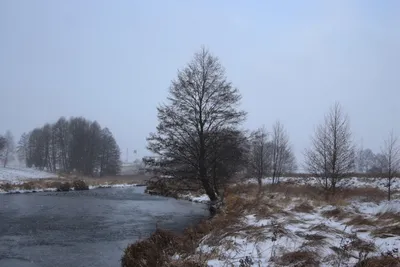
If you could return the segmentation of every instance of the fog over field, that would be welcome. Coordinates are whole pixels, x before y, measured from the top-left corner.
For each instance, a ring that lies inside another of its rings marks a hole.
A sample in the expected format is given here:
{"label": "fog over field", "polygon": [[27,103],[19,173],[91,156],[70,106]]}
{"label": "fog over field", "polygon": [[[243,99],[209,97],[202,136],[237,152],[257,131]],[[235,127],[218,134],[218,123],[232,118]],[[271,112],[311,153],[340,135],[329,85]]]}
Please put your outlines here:
{"label": "fog over field", "polygon": [[354,141],[377,152],[383,140],[392,128],[400,134],[398,115],[400,111],[399,99],[400,35],[400,3],[396,1],[311,1],[269,2],[211,1],[193,2],[171,1],[119,1],[115,2],[79,1],[56,2],[47,1],[0,1],[0,31],[2,38],[0,53],[0,134],[11,129],[17,141],[22,133],[55,121],[61,116],[80,116],[97,121],[111,129],[123,154],[123,160],[128,147],[130,162],[147,154],[145,138],[155,129],[157,121],[156,106],[165,100],[170,81],[175,78],[177,69],[183,68],[202,44],[219,57],[227,72],[227,77],[242,94],[242,108],[249,113],[243,128],[255,129],[264,124],[268,131],[278,118],[286,127],[297,159],[302,162],[302,153],[310,144],[310,137],[317,123],[322,122],[326,109],[336,101],[340,102],[350,118]]}

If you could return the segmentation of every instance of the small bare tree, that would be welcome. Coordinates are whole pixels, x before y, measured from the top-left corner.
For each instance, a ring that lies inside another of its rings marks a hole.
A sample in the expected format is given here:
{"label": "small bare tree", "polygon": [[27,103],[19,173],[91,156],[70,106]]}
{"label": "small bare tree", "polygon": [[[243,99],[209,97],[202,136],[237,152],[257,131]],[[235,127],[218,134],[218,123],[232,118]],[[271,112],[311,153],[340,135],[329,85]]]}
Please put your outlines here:
{"label": "small bare tree", "polygon": [[255,131],[251,133],[251,147],[249,157],[249,165],[250,173],[256,177],[260,188],[262,187],[262,178],[266,176],[266,175],[270,173],[271,163],[271,154],[269,149],[270,145],[268,142],[268,134],[264,126]]}
{"label": "small bare tree", "polygon": [[388,182],[387,184],[388,190],[388,200],[391,201],[391,189],[393,180],[400,171],[400,147],[398,143],[398,138],[394,135],[393,130],[389,135],[389,137],[384,141],[384,145],[381,150],[383,155],[381,159],[382,170],[386,177]]}
{"label": "small bare tree", "polygon": [[324,123],[318,126],[312,139],[312,148],[305,151],[305,161],[306,169],[312,174],[319,178],[325,189],[330,190],[334,194],[338,183],[338,182],[354,169],[354,162],[355,156],[354,147],[352,143],[348,116],[344,114],[339,103],[336,103],[325,117]]}
{"label": "small bare tree", "polygon": [[289,142],[289,138],[287,133],[284,128],[283,124],[278,121],[273,126],[271,145],[272,161],[271,166],[272,170],[272,183],[276,183],[279,182],[279,178],[285,173],[294,171],[295,167],[295,159]]}

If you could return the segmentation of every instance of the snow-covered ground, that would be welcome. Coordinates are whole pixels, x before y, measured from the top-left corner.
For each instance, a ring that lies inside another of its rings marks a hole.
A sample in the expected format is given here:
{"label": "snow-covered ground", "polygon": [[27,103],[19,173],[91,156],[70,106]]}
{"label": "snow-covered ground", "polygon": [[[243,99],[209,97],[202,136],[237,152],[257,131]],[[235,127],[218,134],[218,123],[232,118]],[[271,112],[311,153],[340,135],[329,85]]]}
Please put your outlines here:
{"label": "snow-covered ground", "polygon": [[[302,197],[289,195],[282,193],[268,193],[262,198],[260,207],[247,209],[236,215],[239,220],[220,229],[214,227],[211,233],[203,237],[194,255],[188,258],[206,263],[209,267],[241,266],[352,266],[366,258],[385,256],[398,260],[400,265],[400,201],[398,193],[391,202],[386,200],[371,202],[362,198],[349,196],[345,200],[332,203],[322,199],[315,199],[306,196]],[[372,187],[387,191],[387,180],[380,178],[358,178],[354,177],[341,180],[338,186],[346,188],[365,188]],[[320,185],[319,181],[314,178],[281,178],[280,182],[298,186],[309,185]],[[208,203],[209,199],[206,195],[196,196],[189,194],[180,197],[195,202]],[[392,187],[393,191],[400,191],[400,178],[395,178]],[[257,179],[248,179],[239,187],[248,184],[257,183]],[[241,197],[252,199],[256,196],[246,191]],[[271,184],[272,178],[264,178],[263,184]],[[258,200],[254,205],[259,205]],[[366,194],[371,191],[366,190]]]}
{"label": "snow-covered ground", "polygon": [[33,179],[52,178],[57,177],[57,175],[52,173],[42,171],[31,168],[19,167],[0,167],[0,182],[17,183],[24,180]]}
{"label": "snow-covered ground", "polygon": [[[378,204],[374,203],[352,203],[352,205],[340,208],[350,215],[340,219],[326,215],[338,208],[333,206],[322,206],[308,212],[297,212],[292,209],[300,203],[294,202],[282,208],[280,212],[269,218],[260,218],[254,214],[243,215],[238,231],[227,234],[215,243],[215,236],[211,234],[205,237],[197,250],[197,255],[215,255],[206,263],[211,267],[234,266],[247,266],[243,262],[252,262],[253,266],[353,266],[360,260],[366,257],[385,255],[391,255],[395,257],[400,257],[400,236],[398,232],[400,228],[400,221],[393,219],[382,223],[383,218],[378,215],[390,211],[400,216],[400,201],[393,201],[389,204],[385,201]],[[355,218],[363,218],[367,221],[353,226],[350,221]],[[305,265],[295,265],[301,263]]]}

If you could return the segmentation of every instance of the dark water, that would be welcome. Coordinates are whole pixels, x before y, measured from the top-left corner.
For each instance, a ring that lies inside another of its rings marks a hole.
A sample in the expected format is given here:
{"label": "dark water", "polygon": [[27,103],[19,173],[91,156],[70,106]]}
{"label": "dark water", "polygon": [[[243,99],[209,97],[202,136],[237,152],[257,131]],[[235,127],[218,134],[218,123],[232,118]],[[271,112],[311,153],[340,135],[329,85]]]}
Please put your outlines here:
{"label": "dark water", "polygon": [[179,231],[207,216],[207,211],[203,205],[189,202],[143,194],[144,187],[128,188],[99,189],[79,192],[0,195],[0,267],[63,267],[120,266],[120,260],[123,250],[128,244],[151,234],[157,226],[175,231]]}

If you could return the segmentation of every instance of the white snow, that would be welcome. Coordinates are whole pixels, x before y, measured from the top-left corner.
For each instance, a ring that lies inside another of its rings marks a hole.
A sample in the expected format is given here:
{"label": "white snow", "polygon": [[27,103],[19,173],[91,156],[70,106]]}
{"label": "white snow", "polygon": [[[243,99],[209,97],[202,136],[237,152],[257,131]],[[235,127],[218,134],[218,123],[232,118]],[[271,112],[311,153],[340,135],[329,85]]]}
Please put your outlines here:
{"label": "white snow", "polygon": [[180,195],[179,198],[187,200],[194,202],[207,204],[211,201],[210,200],[208,196],[209,195],[204,194],[199,196],[195,196],[191,194],[188,194],[184,195]]}
{"label": "white snow", "polygon": [[20,182],[24,180],[32,179],[51,178],[57,177],[57,175],[52,173],[42,171],[31,168],[17,167],[19,168],[13,167],[0,167],[0,182],[16,183]]}
{"label": "white snow", "polygon": [[[333,218],[327,218],[322,215],[323,211],[331,210],[337,207],[329,205],[317,208],[311,213],[294,212],[289,206],[281,208],[288,214],[275,214],[274,218],[259,219],[253,214],[243,215],[242,219],[245,226],[240,226],[238,231],[220,240],[217,245],[213,243],[211,247],[207,241],[212,238],[213,233],[205,237],[197,250],[198,255],[204,255],[208,253],[213,253],[212,259],[208,260],[207,264],[211,267],[234,266],[240,266],[240,260],[245,260],[247,256],[252,260],[255,266],[279,266],[279,259],[284,253],[300,251],[314,251],[322,266],[336,266],[339,261],[343,261],[341,266],[354,266],[358,261],[360,250],[352,245],[358,240],[364,244],[371,244],[375,248],[375,252],[370,252],[368,256],[378,256],[390,252],[399,258],[400,242],[400,236],[389,236],[385,238],[375,237],[370,232],[383,226],[357,226],[345,225],[349,218],[341,220]],[[355,202],[348,206],[341,208],[355,215],[361,215],[374,221],[378,219],[374,215],[385,211],[400,212],[400,199],[390,202],[384,201],[380,203],[368,203]],[[311,235],[322,236],[323,240],[318,245],[312,244]],[[334,249],[342,249],[350,254],[339,256]],[[247,227],[254,227],[249,230],[240,230]]]}

